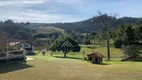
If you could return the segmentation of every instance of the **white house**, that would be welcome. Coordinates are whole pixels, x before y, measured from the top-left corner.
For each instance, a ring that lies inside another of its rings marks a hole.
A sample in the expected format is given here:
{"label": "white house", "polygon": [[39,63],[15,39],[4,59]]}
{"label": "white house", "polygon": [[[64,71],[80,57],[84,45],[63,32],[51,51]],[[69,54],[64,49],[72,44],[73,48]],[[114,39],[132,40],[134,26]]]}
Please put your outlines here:
{"label": "white house", "polygon": [[26,42],[22,42],[15,45],[15,46],[21,49],[23,49],[24,47],[25,54],[29,54],[29,55],[34,53],[34,45],[31,43]]}
{"label": "white house", "polygon": [[[21,42],[10,43],[13,44],[16,48],[23,49],[24,49],[25,54],[33,54],[34,52],[34,45],[31,43],[25,41]],[[13,39],[18,39],[23,40],[23,39],[20,35],[16,34],[13,36]],[[15,44],[16,45],[14,45],[14,44]]]}

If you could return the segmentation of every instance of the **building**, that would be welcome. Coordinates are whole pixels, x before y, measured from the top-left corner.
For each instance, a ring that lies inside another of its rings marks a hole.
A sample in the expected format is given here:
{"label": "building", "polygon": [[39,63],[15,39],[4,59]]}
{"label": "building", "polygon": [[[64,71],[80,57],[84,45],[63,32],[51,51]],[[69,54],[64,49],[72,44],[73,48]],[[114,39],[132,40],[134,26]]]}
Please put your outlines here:
{"label": "building", "polygon": [[[15,42],[15,45],[14,46],[19,48],[20,49],[24,48],[22,46],[23,44],[24,46],[24,47],[25,54],[29,54],[29,55],[34,53],[34,44],[24,41],[25,42]],[[13,37],[13,39],[25,40],[18,34],[15,34]],[[14,43],[13,42],[13,44],[14,44]]]}
{"label": "building", "polygon": [[23,40],[16,39],[10,38],[9,38],[7,34],[3,32],[0,32],[0,60],[7,60],[19,58],[25,59],[26,57],[26,55],[24,49],[24,44],[22,44],[22,49],[20,49],[16,47],[10,45],[10,43],[23,42],[25,41]]}
{"label": "building", "polygon": [[34,54],[34,44],[26,42],[22,42],[20,43],[15,45],[15,46],[20,48],[21,50],[22,48],[22,44],[24,44],[24,46],[25,54],[29,55]]}
{"label": "building", "polygon": [[103,60],[103,56],[104,57],[101,53],[95,52],[91,53],[93,54],[88,54],[87,56],[89,61],[91,61],[93,63],[101,64]]}

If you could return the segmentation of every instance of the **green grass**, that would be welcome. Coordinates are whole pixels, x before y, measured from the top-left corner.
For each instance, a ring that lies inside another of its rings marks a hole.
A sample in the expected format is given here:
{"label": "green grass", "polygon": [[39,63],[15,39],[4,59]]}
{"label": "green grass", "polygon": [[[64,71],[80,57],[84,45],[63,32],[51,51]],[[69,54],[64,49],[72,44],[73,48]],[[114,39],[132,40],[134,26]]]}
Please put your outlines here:
{"label": "green grass", "polygon": [[[113,57],[110,62],[104,61],[106,60],[105,58],[102,65],[97,64],[93,64],[87,61],[82,60],[83,58],[83,57],[80,51],[80,53],[71,53],[67,54],[68,58],[62,58],[63,54],[60,52],[55,52],[57,53],[53,55],[55,56],[50,56],[50,52],[47,53],[46,56],[44,56],[40,53],[37,55],[33,56],[29,56],[27,57],[32,57],[35,59],[27,62],[26,64],[19,62],[12,62],[0,63],[0,80],[141,80],[142,76],[142,62],[138,62],[132,61],[121,62],[122,51],[118,49],[111,48],[111,53]],[[105,47],[96,46],[96,48],[95,50],[103,53],[106,55]],[[91,53],[92,49],[89,49],[84,46],[81,51],[85,50],[87,53]]]}
{"label": "green grass", "polygon": [[[95,51],[102,53],[106,58],[107,56],[107,48],[106,47],[102,47],[99,45],[95,45],[94,47],[96,48],[92,49],[87,48],[87,46],[86,45],[82,45],[81,53],[83,51],[84,51],[89,54]],[[113,47],[110,47],[110,51],[111,57],[116,58],[118,58],[124,56],[123,53],[124,52],[120,49],[117,49]]]}

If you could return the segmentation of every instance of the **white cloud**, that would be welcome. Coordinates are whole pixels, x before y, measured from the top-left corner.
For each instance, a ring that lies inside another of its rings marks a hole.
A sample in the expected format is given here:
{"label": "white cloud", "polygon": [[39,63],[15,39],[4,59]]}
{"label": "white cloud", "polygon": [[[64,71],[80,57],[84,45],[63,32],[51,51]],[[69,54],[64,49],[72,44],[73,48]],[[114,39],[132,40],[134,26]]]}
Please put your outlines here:
{"label": "white cloud", "polygon": [[45,0],[23,0],[25,1],[20,1],[26,4],[41,4],[45,3]]}
{"label": "white cloud", "polygon": [[55,12],[59,10],[58,8],[54,8],[56,9],[51,9],[39,11],[31,9],[27,9],[26,11],[28,12],[35,13],[48,13]]}
{"label": "white cloud", "polygon": [[0,6],[9,6],[14,5],[15,6],[20,5],[33,4],[42,4],[46,2],[46,0],[8,0],[6,1],[0,1]]}
{"label": "white cloud", "polygon": [[77,19],[73,19],[71,15],[66,15],[52,14],[41,12],[29,11],[31,12],[20,12],[19,15],[15,16],[11,16],[8,18],[15,20],[15,21],[19,21],[19,22],[23,21],[28,22],[26,21],[35,22],[42,22],[40,23],[44,22],[47,23],[62,22],[68,22],[79,21]]}
{"label": "white cloud", "polygon": [[1,8],[2,7],[7,5],[5,4],[0,3]]}
{"label": "white cloud", "polygon": [[0,6],[4,6],[2,7],[10,5],[15,3],[16,2],[8,1],[0,1]]}
{"label": "white cloud", "polygon": [[[127,0],[125,1],[121,0],[116,2],[114,0],[110,2],[105,0],[0,0],[0,12],[1,10],[0,16],[1,14],[0,19],[2,20],[9,19],[13,19],[17,21],[21,21],[40,22],[71,22],[75,21],[89,18],[93,16],[93,15],[97,15],[96,11],[100,11],[108,13],[116,13],[120,14],[120,17],[127,16],[132,16],[137,17],[142,16],[141,13],[141,1],[137,1]],[[68,15],[69,14],[71,15]]]}

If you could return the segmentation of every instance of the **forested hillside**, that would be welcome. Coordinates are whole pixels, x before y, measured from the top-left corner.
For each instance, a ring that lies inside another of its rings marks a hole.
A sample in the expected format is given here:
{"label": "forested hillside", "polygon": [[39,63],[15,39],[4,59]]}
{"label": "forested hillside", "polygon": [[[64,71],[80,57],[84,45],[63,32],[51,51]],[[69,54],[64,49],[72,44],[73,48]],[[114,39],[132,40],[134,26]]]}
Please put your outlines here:
{"label": "forested hillside", "polygon": [[[49,27],[47,26],[52,26],[64,29],[70,29],[74,31],[76,31],[80,33],[96,32],[99,32],[101,27],[102,25],[103,27],[102,21],[100,16],[96,16],[87,20],[77,22],[67,23],[47,23],[49,24],[41,23],[32,23],[26,27],[33,28],[35,28],[43,26]],[[130,24],[142,24],[142,18],[136,18],[128,17],[124,17],[116,19],[114,16],[114,18],[110,16],[109,16],[106,14],[104,14],[103,17],[106,23],[107,24],[111,26],[109,27],[115,28],[119,26],[119,25]]]}
{"label": "forested hillside", "polygon": [[9,20],[2,22],[1,20],[0,25],[0,31],[7,33],[9,36],[10,37],[14,37],[16,35],[20,35],[23,39],[28,40],[32,40],[32,38],[33,30],[27,28],[24,26],[28,26],[30,24],[28,23],[15,23],[11,20]]}

